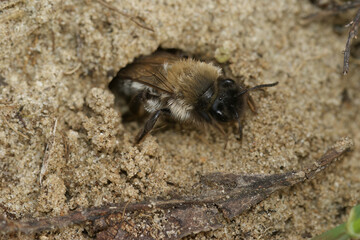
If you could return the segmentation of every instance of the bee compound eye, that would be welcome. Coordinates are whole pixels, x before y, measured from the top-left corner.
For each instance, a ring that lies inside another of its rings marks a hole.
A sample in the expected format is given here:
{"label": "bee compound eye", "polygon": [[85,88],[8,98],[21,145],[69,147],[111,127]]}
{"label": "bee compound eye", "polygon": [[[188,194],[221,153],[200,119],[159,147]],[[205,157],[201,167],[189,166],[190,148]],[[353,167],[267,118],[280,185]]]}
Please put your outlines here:
{"label": "bee compound eye", "polygon": [[226,79],[224,80],[223,80],[221,85],[226,88],[229,87],[233,86],[235,84],[234,80],[230,79]]}

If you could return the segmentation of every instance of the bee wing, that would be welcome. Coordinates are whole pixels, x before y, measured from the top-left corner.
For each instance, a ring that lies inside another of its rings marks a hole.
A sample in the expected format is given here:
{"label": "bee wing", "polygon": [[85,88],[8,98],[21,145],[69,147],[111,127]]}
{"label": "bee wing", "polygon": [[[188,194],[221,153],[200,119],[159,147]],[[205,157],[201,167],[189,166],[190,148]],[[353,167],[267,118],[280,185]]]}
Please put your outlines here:
{"label": "bee wing", "polygon": [[180,59],[180,58],[175,55],[169,53],[163,52],[158,52],[158,53],[138,59],[134,62],[125,68],[120,70],[117,74],[115,78],[119,80],[124,79],[124,80],[128,79],[146,85],[159,91],[171,94],[174,93],[174,88],[168,80],[167,81],[165,66],[164,64],[170,64]]}

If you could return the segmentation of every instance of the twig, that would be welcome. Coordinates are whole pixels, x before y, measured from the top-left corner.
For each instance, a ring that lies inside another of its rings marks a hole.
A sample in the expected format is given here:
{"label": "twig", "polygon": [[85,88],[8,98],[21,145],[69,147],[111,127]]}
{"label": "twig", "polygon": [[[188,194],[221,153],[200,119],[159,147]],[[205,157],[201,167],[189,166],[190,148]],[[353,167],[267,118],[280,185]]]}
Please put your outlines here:
{"label": "twig", "polygon": [[133,22],[140,27],[149,31],[154,32],[154,30],[153,29],[149,27],[144,24],[143,24],[136,20],[137,19],[139,19],[143,21],[143,19],[139,17],[134,17],[128,14],[123,12],[107,3],[101,0],[95,0],[98,2],[102,5],[114,11],[123,16],[128,18],[129,20]]}
{"label": "twig", "polygon": [[77,66],[76,65],[73,69],[66,71],[62,72],[66,75],[70,75],[74,73],[81,67],[81,63],[78,63]]}
{"label": "twig", "polygon": [[349,68],[350,48],[352,40],[352,39],[357,38],[358,30],[360,22],[360,9],[359,9],[355,17],[346,27],[350,27],[350,29],[344,52],[344,57],[343,74],[345,75],[348,73],[349,69]]}
{"label": "twig", "polygon": [[[75,211],[65,216],[15,221],[0,217],[0,232],[6,233],[17,232],[30,233],[64,227],[89,221],[95,223],[94,230],[97,235],[97,239],[121,239],[126,237],[132,239],[151,239],[160,233],[163,239],[178,239],[202,231],[207,231],[220,228],[223,222],[242,213],[266,198],[272,193],[285,188],[312,178],[332,164],[335,160],[353,147],[352,139],[345,138],[340,140],[319,159],[314,164],[299,171],[295,171],[282,174],[264,175],[245,175],[214,173],[204,176],[200,181],[201,193],[197,196],[166,200],[157,200],[135,203],[123,203],[106,206]],[[132,220],[138,223],[123,230],[119,224],[123,221],[125,212],[130,214]],[[151,223],[148,218],[142,217],[144,212],[148,214],[157,214],[157,219],[164,223],[159,233],[156,223]]]}
{"label": "twig", "polygon": [[21,132],[16,130],[7,120],[5,116],[2,114],[1,115],[3,118],[5,122],[9,127],[11,129],[18,134],[25,138],[29,140],[30,138],[26,135],[22,133]]}
{"label": "twig", "polygon": [[23,110],[24,106],[21,106],[17,112],[15,116],[22,124],[25,129],[26,129],[26,124],[22,116],[21,115],[21,111]]}
{"label": "twig", "polygon": [[[313,20],[319,19],[344,12],[348,11],[348,10],[360,7],[360,0],[356,0],[354,1],[350,1],[340,5],[334,5],[325,10],[321,11],[317,13],[311,14],[303,18],[305,24],[310,22]],[[349,66],[350,50],[352,39],[357,38],[358,30],[360,22],[360,8],[354,18],[348,25],[347,23],[346,27],[350,27],[350,29],[349,33],[344,52],[343,70],[343,74],[346,75],[347,74],[349,70]]]}
{"label": "twig", "polygon": [[48,165],[48,159],[50,154],[49,152],[54,144],[55,144],[55,136],[57,124],[57,117],[55,120],[53,129],[52,134],[49,141],[46,146],[43,159],[41,168],[40,172],[40,176],[39,179],[40,185],[42,185],[42,181],[47,171]]}
{"label": "twig", "polygon": [[360,7],[360,0],[357,0],[353,1],[349,1],[344,3],[340,5],[334,5],[330,7],[329,8],[316,13],[311,14],[304,17],[303,18],[306,22],[307,23],[313,20],[321,19],[326,17],[342,13],[355,8]]}

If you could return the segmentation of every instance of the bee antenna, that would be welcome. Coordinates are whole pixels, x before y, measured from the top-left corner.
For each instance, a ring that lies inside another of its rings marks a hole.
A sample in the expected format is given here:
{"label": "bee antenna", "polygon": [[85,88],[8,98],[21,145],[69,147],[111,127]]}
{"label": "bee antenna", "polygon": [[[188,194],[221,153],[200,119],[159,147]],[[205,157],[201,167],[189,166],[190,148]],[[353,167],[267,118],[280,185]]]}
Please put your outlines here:
{"label": "bee antenna", "polygon": [[242,91],[238,93],[238,96],[240,96],[250,91],[251,91],[264,88],[267,87],[272,87],[277,85],[279,83],[277,82],[273,82],[275,83],[268,84],[264,84],[258,85],[254,87],[242,90]]}

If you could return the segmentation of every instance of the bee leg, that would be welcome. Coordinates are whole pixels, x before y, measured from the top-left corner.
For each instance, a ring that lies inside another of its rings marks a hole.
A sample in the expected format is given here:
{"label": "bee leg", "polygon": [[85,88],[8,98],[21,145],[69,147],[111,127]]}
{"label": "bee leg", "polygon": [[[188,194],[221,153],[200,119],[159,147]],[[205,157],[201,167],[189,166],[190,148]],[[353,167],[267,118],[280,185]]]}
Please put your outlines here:
{"label": "bee leg", "polygon": [[254,101],[252,97],[249,95],[247,98],[247,103],[250,108],[252,112],[256,113],[257,112],[256,110],[256,106]]}
{"label": "bee leg", "polygon": [[144,128],[140,131],[136,138],[136,144],[139,144],[144,138],[153,128],[159,117],[165,114],[168,115],[170,114],[170,110],[165,108],[166,109],[162,109],[158,110],[152,114],[145,124]]}
{"label": "bee leg", "polygon": [[238,128],[239,138],[240,142],[242,139],[243,133],[242,135],[243,128],[241,123],[239,119],[238,121]]}
{"label": "bee leg", "polygon": [[142,93],[139,93],[131,98],[128,105],[129,105],[129,110],[123,114],[122,118],[123,120],[123,122],[128,122],[133,121],[139,117],[143,116],[146,113],[141,105],[142,101]]}

